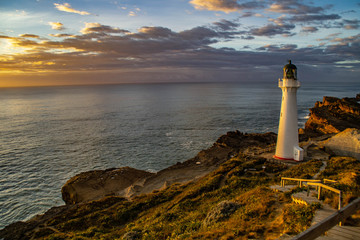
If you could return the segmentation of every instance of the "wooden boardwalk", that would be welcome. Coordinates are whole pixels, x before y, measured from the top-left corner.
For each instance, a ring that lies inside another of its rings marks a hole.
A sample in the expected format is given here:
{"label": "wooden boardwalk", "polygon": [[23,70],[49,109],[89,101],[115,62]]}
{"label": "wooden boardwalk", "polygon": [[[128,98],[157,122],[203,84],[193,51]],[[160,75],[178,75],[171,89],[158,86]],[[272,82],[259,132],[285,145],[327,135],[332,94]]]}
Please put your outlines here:
{"label": "wooden boardwalk", "polygon": [[[336,225],[329,230],[323,235],[314,239],[318,240],[360,240],[360,227],[346,226],[340,226]],[[316,213],[312,221],[311,226],[315,225],[326,219],[338,211],[326,204],[322,203],[322,208],[316,211]],[[308,196],[307,192],[301,192],[293,194],[292,198],[294,202],[301,204],[309,205],[314,202],[321,202],[313,195],[317,196],[315,191],[310,191],[309,196]],[[285,192],[297,186],[295,185],[286,185],[283,187],[279,185],[269,187],[277,191]],[[279,238],[279,240],[289,240],[297,236],[290,236],[286,234]]]}
{"label": "wooden boardwalk", "polygon": [[325,235],[319,237],[315,239],[317,240],[360,240],[360,227],[346,226],[335,226],[325,233]]}

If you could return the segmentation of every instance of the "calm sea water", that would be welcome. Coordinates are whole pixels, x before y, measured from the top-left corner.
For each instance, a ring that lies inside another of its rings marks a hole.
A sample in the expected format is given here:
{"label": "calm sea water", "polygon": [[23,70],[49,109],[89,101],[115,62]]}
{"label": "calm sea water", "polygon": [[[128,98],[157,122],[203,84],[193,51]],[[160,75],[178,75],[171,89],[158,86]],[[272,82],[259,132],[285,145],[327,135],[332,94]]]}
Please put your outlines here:
{"label": "calm sea water", "polygon": [[[15,221],[28,219],[36,214],[42,213],[53,206],[64,204],[61,198],[61,187],[71,177],[83,171],[116,167],[129,166],[150,171],[158,171],[179,161],[184,161],[196,155],[200,150],[208,148],[221,135],[236,129],[245,132],[276,132],[280,108],[281,90],[276,86],[277,82],[252,84],[248,83],[227,84],[155,84],[133,85],[49,87],[0,89],[0,228]],[[299,124],[303,126],[310,107],[325,95],[341,97],[354,96],[360,88],[359,84],[317,84],[304,83],[298,92]]]}

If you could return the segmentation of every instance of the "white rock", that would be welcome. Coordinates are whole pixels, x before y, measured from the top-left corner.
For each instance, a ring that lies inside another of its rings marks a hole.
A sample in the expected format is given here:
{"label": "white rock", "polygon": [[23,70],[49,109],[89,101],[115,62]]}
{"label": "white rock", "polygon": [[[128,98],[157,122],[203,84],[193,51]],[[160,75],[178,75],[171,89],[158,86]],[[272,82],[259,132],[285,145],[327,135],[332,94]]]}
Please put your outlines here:
{"label": "white rock", "polygon": [[342,156],[354,157],[355,158],[359,160],[360,160],[360,130],[358,129],[353,128],[349,128],[324,141],[319,144],[319,145],[329,149],[337,155]]}

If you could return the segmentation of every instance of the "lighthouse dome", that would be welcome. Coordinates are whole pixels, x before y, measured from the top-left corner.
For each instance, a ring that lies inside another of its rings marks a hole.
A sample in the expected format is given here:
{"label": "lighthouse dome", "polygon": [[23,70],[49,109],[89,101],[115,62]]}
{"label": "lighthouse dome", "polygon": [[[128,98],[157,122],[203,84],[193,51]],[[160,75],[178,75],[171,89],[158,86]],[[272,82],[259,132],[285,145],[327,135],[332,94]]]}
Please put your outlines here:
{"label": "lighthouse dome", "polygon": [[291,61],[290,59],[288,64],[284,66],[283,70],[284,74],[283,72],[283,78],[288,79],[292,79],[297,80],[297,68],[293,63],[292,65]]}

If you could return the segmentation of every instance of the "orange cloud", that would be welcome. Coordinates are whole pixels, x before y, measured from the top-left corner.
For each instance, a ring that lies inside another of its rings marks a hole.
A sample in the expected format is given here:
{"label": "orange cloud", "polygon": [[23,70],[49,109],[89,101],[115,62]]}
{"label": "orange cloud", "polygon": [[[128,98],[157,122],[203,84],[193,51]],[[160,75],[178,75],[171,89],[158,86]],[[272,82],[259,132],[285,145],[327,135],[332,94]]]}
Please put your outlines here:
{"label": "orange cloud", "polygon": [[82,34],[86,34],[99,32],[106,33],[126,33],[129,31],[116,28],[112,27],[100,24],[101,23],[85,23],[85,27],[80,31]]}
{"label": "orange cloud", "polygon": [[54,3],[55,7],[56,8],[60,11],[68,12],[73,13],[79,14],[82,15],[90,15],[90,13],[85,11],[81,11],[73,9],[70,4],[66,3],[62,4]]}
{"label": "orange cloud", "polygon": [[29,38],[39,38],[39,36],[34,34],[21,34],[20,37]]}
{"label": "orange cloud", "polygon": [[238,3],[234,0],[193,0],[189,2],[197,9],[200,10],[220,11],[222,11],[227,13],[231,12],[238,11]]}
{"label": "orange cloud", "polygon": [[62,23],[58,22],[48,22],[48,24],[53,28],[51,29],[58,30],[63,30],[64,28]]}
{"label": "orange cloud", "polygon": [[264,7],[263,2],[259,1],[251,1],[243,3],[240,3],[236,0],[191,0],[190,2],[196,9],[200,10],[221,11],[227,13],[245,10],[251,10],[255,9],[262,8]]}

